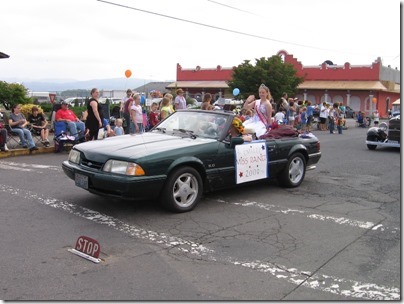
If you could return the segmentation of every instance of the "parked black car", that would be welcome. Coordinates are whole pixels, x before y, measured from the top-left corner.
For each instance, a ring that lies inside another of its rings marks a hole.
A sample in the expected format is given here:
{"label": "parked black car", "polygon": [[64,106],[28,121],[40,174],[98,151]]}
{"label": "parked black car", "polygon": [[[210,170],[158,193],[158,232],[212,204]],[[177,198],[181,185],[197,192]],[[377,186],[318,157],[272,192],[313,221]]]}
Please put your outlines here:
{"label": "parked black car", "polygon": [[347,106],[346,107],[346,118],[353,118],[357,117],[355,116],[355,112],[351,107]]}

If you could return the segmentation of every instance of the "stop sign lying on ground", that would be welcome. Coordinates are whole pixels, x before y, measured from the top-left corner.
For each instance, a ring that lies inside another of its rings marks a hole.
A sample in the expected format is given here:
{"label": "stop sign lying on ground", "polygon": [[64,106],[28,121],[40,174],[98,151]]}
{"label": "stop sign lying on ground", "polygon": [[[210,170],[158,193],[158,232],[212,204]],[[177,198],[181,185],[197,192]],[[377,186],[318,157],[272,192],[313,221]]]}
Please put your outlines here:
{"label": "stop sign lying on ground", "polygon": [[95,263],[99,263],[102,261],[99,257],[100,251],[100,245],[98,241],[89,237],[85,236],[81,236],[77,239],[76,243],[75,248],[68,249],[68,251],[93,262]]}
{"label": "stop sign lying on ground", "polygon": [[99,256],[100,250],[100,245],[98,241],[89,237],[85,236],[80,236],[77,240],[75,248],[76,250],[93,257],[96,258],[100,257]]}

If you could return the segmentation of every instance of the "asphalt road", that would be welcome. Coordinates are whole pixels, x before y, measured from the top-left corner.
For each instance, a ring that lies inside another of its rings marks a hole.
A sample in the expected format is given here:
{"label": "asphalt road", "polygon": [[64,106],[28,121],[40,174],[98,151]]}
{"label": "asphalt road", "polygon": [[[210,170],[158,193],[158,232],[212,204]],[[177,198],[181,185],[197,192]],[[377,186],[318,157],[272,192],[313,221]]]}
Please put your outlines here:
{"label": "asphalt road", "polygon": [[[400,236],[401,232],[400,179],[400,150],[382,147],[370,152],[364,144],[366,129],[350,128],[341,135],[315,131],[321,142],[322,158],[316,170],[307,172],[304,183],[298,188],[290,189],[279,188],[276,183],[247,185],[235,189],[207,194],[194,211],[183,214],[168,213],[153,202],[131,203],[95,196],[74,186],[74,182],[63,175],[61,164],[68,154],[47,154],[15,157],[0,160],[0,195],[1,199],[0,226],[0,299],[9,300],[273,300],[399,300],[401,296]],[[68,252],[80,235],[92,237],[100,242],[102,263],[96,264]]]}

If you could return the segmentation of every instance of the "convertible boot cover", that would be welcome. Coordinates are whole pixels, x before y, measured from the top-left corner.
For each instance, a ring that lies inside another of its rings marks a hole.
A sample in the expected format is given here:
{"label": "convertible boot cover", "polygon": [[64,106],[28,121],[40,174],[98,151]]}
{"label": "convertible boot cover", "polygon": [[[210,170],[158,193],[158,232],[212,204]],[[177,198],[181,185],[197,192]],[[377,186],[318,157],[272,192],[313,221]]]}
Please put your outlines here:
{"label": "convertible boot cover", "polygon": [[260,139],[273,138],[277,139],[285,137],[298,137],[299,133],[293,126],[285,125],[279,125],[275,128],[273,128],[268,131],[263,135],[259,136]]}

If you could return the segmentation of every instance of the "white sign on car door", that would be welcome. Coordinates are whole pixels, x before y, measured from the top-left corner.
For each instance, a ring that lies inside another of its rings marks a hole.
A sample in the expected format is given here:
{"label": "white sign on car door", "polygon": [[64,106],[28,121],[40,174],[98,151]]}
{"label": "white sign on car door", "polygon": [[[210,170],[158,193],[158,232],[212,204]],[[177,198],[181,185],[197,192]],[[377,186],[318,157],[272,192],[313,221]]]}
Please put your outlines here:
{"label": "white sign on car door", "polygon": [[235,147],[235,164],[236,182],[237,184],[251,181],[261,179],[267,178],[268,174],[267,157],[267,149],[266,145],[265,140],[261,141],[255,141],[242,144]]}

